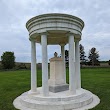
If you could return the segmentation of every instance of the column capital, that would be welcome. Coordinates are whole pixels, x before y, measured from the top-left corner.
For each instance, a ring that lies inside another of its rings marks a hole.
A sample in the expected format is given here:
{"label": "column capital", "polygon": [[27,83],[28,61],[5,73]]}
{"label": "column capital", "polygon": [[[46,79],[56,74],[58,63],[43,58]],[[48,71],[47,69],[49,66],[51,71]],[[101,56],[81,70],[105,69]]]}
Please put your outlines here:
{"label": "column capital", "polygon": [[35,42],[36,42],[36,39],[34,38],[29,38],[30,41]]}
{"label": "column capital", "polygon": [[40,35],[44,35],[48,36],[49,34],[47,31],[46,32],[40,33]]}
{"label": "column capital", "polygon": [[64,43],[62,43],[58,45],[62,46],[65,46],[67,44]]}
{"label": "column capital", "polygon": [[74,36],[74,33],[70,32],[69,32],[65,35],[68,36],[72,36],[70,35]]}
{"label": "column capital", "polygon": [[82,38],[77,35],[79,34],[75,34],[71,32],[68,32],[66,35],[67,37],[72,36],[74,36],[74,41],[77,42],[75,41],[80,41],[81,39]]}
{"label": "column capital", "polygon": [[75,42],[78,42],[82,39],[79,38],[75,38]]}

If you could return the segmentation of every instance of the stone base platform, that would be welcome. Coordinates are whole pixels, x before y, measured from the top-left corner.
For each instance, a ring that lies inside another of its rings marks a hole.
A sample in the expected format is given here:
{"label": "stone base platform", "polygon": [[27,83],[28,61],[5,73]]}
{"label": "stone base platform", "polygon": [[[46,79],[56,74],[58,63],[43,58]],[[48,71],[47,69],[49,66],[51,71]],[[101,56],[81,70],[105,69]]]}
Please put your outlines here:
{"label": "stone base platform", "polygon": [[65,84],[61,85],[49,86],[49,91],[52,92],[56,93],[59,92],[69,90],[69,85],[68,84]]}
{"label": "stone base platform", "polygon": [[69,90],[61,92],[56,93],[50,92],[49,91],[49,95],[48,97],[44,97],[42,94],[42,88],[37,88],[38,92],[37,94],[33,93],[35,94],[30,94],[30,92],[29,91],[24,93],[20,96],[15,99],[13,103],[15,107],[16,108],[22,110],[87,110],[92,108],[99,104],[100,100],[97,96],[91,93],[91,92],[84,89],[80,89],[76,91],[76,95],[71,95],[69,91]]}

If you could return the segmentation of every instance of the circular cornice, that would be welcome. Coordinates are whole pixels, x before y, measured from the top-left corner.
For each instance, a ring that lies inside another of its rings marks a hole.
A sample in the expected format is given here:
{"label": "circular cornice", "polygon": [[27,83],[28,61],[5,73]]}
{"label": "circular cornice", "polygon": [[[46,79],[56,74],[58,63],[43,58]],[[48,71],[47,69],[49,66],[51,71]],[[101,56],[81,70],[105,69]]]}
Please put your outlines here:
{"label": "circular cornice", "polygon": [[[40,36],[45,33],[48,33],[48,44],[65,43],[69,42],[68,41],[67,34],[70,33],[74,34],[76,40],[77,39],[81,39],[81,34],[82,36],[81,32],[84,26],[84,22],[79,18],[71,15],[65,14],[55,13],[51,13],[49,14],[45,14],[37,16],[34,17],[27,21],[26,26],[26,27],[29,32],[30,39],[36,39],[36,41],[40,43],[41,42],[40,40]],[[54,41],[54,42],[52,41],[53,39]]]}

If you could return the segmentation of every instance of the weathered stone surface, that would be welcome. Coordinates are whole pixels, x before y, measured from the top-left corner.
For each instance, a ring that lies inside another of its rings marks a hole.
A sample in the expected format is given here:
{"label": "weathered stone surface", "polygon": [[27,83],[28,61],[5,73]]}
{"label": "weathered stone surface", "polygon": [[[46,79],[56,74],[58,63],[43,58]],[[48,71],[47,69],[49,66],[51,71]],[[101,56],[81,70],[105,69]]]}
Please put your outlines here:
{"label": "weathered stone surface", "polygon": [[63,62],[62,58],[58,57],[54,57],[50,59],[50,73],[49,86],[55,86],[60,85],[58,86],[66,84],[65,81],[65,77],[64,73],[65,75],[64,70]]}
{"label": "weathered stone surface", "polygon": [[35,94],[35,95],[28,94],[28,92],[23,93],[23,94],[15,99],[13,103],[16,108],[22,110],[86,110],[90,109],[94,107],[98,104],[99,104],[100,100],[97,96],[88,91],[83,89],[77,90],[77,94],[75,95],[70,95],[68,90],[66,91],[61,92],[57,93],[51,93],[53,92],[48,93],[51,95],[48,97],[46,97],[42,96],[42,88],[38,88],[39,94]]}

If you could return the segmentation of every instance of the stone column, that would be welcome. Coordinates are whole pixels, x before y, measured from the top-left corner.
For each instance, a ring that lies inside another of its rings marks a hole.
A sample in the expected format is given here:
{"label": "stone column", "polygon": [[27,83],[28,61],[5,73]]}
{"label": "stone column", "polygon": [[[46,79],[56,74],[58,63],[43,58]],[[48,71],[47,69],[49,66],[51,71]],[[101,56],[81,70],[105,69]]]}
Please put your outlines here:
{"label": "stone column", "polygon": [[69,89],[71,94],[76,94],[76,81],[75,78],[76,80],[75,75],[75,63],[74,54],[75,56],[74,51],[74,36],[75,35],[71,34],[69,36]]}
{"label": "stone column", "polygon": [[66,72],[65,59],[65,44],[61,44],[61,56],[63,60],[64,70],[64,77],[65,79],[64,78],[66,84]]}
{"label": "stone column", "polygon": [[32,93],[37,92],[37,88],[36,81],[37,83],[36,79],[37,81],[36,72],[36,43],[33,41],[31,41],[31,91]]}
{"label": "stone column", "polygon": [[42,51],[42,91],[44,96],[48,96],[49,94],[48,80],[48,63],[47,50],[47,35],[46,34],[42,34],[41,37]]}
{"label": "stone column", "polygon": [[75,63],[76,61],[75,65],[76,79],[76,89],[80,89],[81,87],[81,82],[80,69],[80,51],[79,47],[79,43],[78,39],[75,43]]}

